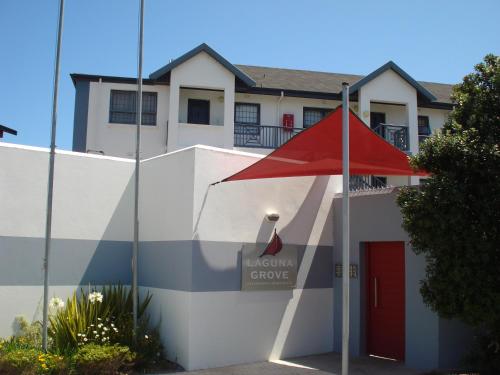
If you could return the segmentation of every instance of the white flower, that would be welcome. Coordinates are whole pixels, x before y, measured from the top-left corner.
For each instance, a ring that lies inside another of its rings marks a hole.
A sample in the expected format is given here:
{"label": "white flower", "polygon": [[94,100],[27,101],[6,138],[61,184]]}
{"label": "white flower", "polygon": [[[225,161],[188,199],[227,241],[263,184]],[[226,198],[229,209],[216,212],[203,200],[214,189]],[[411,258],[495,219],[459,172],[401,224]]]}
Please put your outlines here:
{"label": "white flower", "polygon": [[87,341],[89,340],[86,338],[84,338],[85,343]]}
{"label": "white flower", "polygon": [[[102,302],[103,298],[103,295],[99,292],[91,292],[88,297],[90,302],[93,303],[98,302]],[[98,319],[100,320],[99,317]]]}
{"label": "white flower", "polygon": [[54,297],[50,300],[49,305],[50,307],[56,309],[63,308],[65,304],[64,303],[62,299],[57,297]]}
{"label": "white flower", "polygon": [[83,335],[80,333],[78,333],[77,336],[81,337]]}
{"label": "white flower", "polygon": [[144,339],[149,339],[148,335],[143,336],[146,338]]}

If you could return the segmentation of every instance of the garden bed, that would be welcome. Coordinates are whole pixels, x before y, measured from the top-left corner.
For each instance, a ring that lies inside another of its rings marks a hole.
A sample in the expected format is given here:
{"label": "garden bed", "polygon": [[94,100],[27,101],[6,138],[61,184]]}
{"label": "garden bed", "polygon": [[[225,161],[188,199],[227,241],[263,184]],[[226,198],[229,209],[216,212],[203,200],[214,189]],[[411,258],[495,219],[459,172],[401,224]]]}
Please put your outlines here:
{"label": "garden bed", "polygon": [[22,318],[16,318],[14,335],[6,339],[0,339],[0,375],[70,374],[80,375],[103,374],[129,374],[164,373],[182,371],[181,367],[163,358],[163,349],[159,336],[157,327],[151,327],[146,310],[152,297],[148,293],[138,305],[138,322],[135,333],[132,315],[132,296],[130,290],[119,285],[106,287],[99,291],[95,290],[81,291],[65,302],[56,297],[51,299],[48,332],[48,346],[46,351],[42,350],[42,324],[38,322],[29,323]]}

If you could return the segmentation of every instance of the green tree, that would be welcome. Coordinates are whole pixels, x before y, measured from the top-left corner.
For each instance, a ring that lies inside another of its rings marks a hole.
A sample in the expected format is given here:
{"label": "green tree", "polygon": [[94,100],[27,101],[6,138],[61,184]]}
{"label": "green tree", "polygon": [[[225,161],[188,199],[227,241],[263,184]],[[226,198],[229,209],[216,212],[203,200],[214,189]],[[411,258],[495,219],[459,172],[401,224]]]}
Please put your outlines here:
{"label": "green tree", "polygon": [[454,87],[452,98],[455,105],[442,131],[424,142],[419,153],[411,158],[412,166],[430,172],[430,177],[418,188],[404,187],[397,198],[403,214],[403,226],[409,234],[414,251],[418,254],[424,254],[427,260],[426,277],[422,282],[420,290],[425,303],[444,318],[458,318],[483,332],[481,357],[485,374],[491,370],[486,366],[500,366],[500,159],[499,145],[500,137],[500,56],[487,55],[482,63],[475,66],[475,71],[465,77],[462,83]]}

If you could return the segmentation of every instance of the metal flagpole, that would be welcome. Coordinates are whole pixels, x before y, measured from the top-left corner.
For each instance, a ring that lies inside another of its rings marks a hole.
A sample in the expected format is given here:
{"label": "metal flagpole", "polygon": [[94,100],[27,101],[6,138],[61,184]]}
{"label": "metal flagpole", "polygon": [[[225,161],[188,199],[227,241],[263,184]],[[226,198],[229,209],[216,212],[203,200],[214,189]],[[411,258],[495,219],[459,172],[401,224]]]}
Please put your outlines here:
{"label": "metal flagpole", "polygon": [[343,296],[342,303],[343,307],[342,322],[342,375],[348,375],[349,347],[349,276],[350,252],[349,248],[350,244],[349,213],[349,84],[344,82],[342,86],[342,157],[343,181],[342,210],[342,257],[343,261],[342,284],[342,290]]}
{"label": "metal flagpole", "polygon": [[139,226],[138,209],[139,211],[139,183],[140,161],[140,148],[141,134],[142,112],[142,73],[143,51],[143,38],[144,4],[144,0],[140,0],[139,23],[139,34],[138,57],[138,73],[137,84],[138,88],[137,93],[137,106],[136,117],[137,121],[136,134],[136,149],[135,172],[135,185],[134,208],[134,237],[132,263],[132,287],[133,309],[133,331],[134,338],[136,338],[137,324],[138,297],[137,276],[138,254]]}
{"label": "metal flagpole", "polygon": [[59,5],[59,11],[57,37],[55,66],[54,77],[53,96],[52,111],[51,138],[49,164],[46,222],[45,245],[45,253],[43,262],[44,278],[43,305],[42,338],[42,349],[47,352],[48,307],[49,281],[48,275],[49,273],[49,260],[51,240],[52,212],[54,176],[55,151],[57,116],[57,107],[60,61],[60,55],[62,35],[64,10],[64,0],[60,0]]}

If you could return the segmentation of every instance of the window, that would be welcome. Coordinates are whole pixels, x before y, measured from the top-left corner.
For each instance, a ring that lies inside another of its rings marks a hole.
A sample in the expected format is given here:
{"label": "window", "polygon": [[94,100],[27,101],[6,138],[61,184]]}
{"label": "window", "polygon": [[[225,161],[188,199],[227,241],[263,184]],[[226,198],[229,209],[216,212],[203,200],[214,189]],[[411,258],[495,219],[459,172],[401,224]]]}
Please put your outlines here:
{"label": "window", "polygon": [[210,101],[208,100],[192,99],[188,99],[188,123],[193,124],[203,124],[208,125],[210,122]]}
{"label": "window", "polygon": [[244,103],[235,103],[235,123],[243,124],[256,125],[260,125],[260,104]]}
{"label": "window", "polygon": [[418,134],[420,135],[427,136],[431,135],[431,132],[429,122],[429,117],[427,116],[418,116]]}
{"label": "window", "polygon": [[[130,124],[136,124],[136,99],[137,95],[136,91],[111,90],[109,123]],[[157,103],[157,93],[153,92],[143,92],[142,111],[142,125],[156,125]]]}
{"label": "window", "polygon": [[303,112],[303,128],[307,128],[313,125],[322,119],[330,112],[331,112],[331,109],[325,108],[312,108],[304,107]]}

